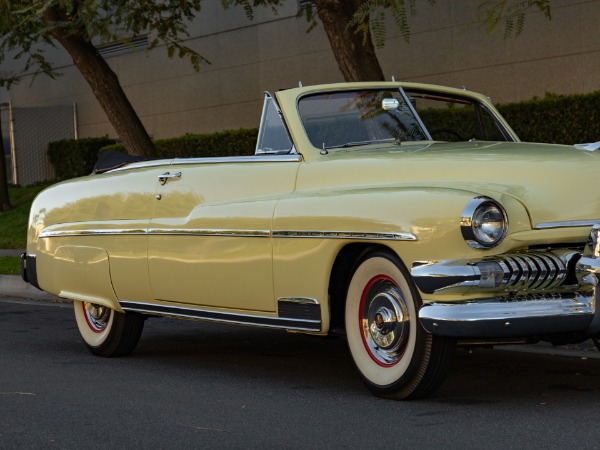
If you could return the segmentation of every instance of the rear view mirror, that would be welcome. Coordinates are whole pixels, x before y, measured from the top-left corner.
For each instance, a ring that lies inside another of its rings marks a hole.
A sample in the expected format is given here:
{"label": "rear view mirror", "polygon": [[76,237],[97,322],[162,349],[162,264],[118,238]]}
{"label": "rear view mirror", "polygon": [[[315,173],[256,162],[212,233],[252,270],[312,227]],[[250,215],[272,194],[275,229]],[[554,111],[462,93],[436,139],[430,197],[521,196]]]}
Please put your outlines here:
{"label": "rear view mirror", "polygon": [[398,109],[400,104],[398,100],[393,98],[386,98],[382,100],[382,108],[387,111],[388,110],[396,110]]}

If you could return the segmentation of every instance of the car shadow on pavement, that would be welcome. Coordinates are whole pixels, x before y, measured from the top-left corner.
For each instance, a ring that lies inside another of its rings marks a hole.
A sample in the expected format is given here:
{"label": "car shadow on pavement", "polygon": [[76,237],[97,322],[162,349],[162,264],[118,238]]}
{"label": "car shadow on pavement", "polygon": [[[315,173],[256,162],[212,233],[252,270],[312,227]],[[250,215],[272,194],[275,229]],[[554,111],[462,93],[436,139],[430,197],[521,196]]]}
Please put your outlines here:
{"label": "car shadow on pavement", "polygon": [[[353,366],[344,337],[323,337],[289,333],[282,331],[164,319],[150,319],[138,347],[132,356],[137,359],[175,365],[184,370],[197,370],[243,377],[266,383],[287,383],[292,390],[299,386],[350,391],[369,395]],[[567,396],[600,402],[600,360],[501,350],[488,348],[481,348],[470,351],[458,348],[453,368],[441,388],[425,401],[462,405],[505,402],[516,404],[523,402],[543,404],[550,400]]]}

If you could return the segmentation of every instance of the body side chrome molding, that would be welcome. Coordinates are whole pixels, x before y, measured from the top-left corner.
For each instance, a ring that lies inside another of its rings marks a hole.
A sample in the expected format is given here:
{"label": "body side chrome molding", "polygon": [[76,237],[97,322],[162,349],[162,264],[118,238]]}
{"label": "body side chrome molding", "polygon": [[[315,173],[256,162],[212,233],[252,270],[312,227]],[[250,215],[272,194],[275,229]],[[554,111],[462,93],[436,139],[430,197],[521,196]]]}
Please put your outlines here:
{"label": "body side chrome molding", "polygon": [[320,304],[319,300],[314,298],[300,297],[280,297],[279,299],[278,297],[278,302],[288,302],[292,303],[309,304],[316,304],[316,305]]}
{"label": "body side chrome molding", "polygon": [[141,313],[195,319],[205,321],[232,324],[245,325],[281,329],[304,331],[311,331],[316,332],[321,331],[321,320],[301,319],[290,317],[275,317],[240,314],[210,310],[199,309],[165,305],[161,305],[124,301],[120,301],[120,305],[124,311],[138,312]]}
{"label": "body side chrome molding", "polygon": [[100,229],[78,230],[54,230],[46,228],[39,233],[39,238],[62,237],[73,236],[86,236],[109,235],[146,235],[148,230],[139,228],[131,229]]}
{"label": "body side chrome molding", "polygon": [[408,232],[391,232],[387,233],[381,232],[367,232],[333,231],[304,231],[278,230],[273,232],[273,238],[305,238],[338,239],[352,239],[375,240],[417,241],[418,240],[417,236]]}
{"label": "body side chrome molding", "polygon": [[147,232],[148,235],[169,235],[192,236],[221,236],[228,237],[226,236],[235,237],[270,237],[271,235],[270,231],[266,230],[246,230],[224,229],[177,229],[155,228],[150,228]]}
{"label": "body side chrome molding", "polygon": [[303,160],[302,155],[297,153],[280,155],[268,154],[270,153],[258,154],[260,155],[244,156],[218,157],[196,158],[177,158],[172,161],[171,165],[209,164],[228,163],[249,163],[272,162],[299,162]]}
{"label": "body side chrome molding", "polygon": [[303,159],[301,154],[295,153],[281,155],[267,154],[244,156],[218,157],[196,158],[179,158],[162,160],[135,162],[108,171],[105,173],[113,173],[121,171],[148,168],[160,166],[182,165],[201,164],[239,163],[275,162],[299,162]]}
{"label": "body side chrome molding", "polygon": [[162,235],[197,236],[201,237],[210,236],[229,237],[292,238],[335,239],[384,240],[403,241],[417,241],[417,236],[411,233],[403,232],[384,233],[374,232],[305,231],[280,230],[272,232],[268,230],[246,230],[224,229],[178,229],[172,228],[122,229],[100,229],[78,230],[44,230],[40,233],[39,238],[82,236],[111,235]]}

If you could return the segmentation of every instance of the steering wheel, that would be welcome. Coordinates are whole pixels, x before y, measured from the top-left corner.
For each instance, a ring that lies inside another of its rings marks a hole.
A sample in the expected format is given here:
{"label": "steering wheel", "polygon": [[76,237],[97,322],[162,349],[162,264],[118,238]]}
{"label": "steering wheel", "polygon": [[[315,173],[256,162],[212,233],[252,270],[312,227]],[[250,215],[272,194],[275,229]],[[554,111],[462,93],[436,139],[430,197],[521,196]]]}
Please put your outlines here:
{"label": "steering wheel", "polygon": [[439,129],[430,130],[430,133],[433,138],[434,133],[435,134],[445,133],[448,134],[455,136],[460,141],[467,141],[467,140],[454,130],[449,128],[437,128]]}

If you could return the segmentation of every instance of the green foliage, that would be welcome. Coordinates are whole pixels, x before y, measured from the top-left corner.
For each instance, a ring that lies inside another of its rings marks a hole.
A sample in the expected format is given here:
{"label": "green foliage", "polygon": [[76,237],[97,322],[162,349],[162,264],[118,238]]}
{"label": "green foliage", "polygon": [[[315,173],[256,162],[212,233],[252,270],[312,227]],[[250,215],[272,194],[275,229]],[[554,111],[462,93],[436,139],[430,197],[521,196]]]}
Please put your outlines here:
{"label": "green foliage", "polygon": [[[375,46],[380,49],[384,46],[386,34],[385,19],[387,10],[391,13],[395,24],[407,44],[410,39],[410,28],[409,19],[417,15],[417,0],[364,0],[357,9],[347,27],[354,28],[355,32],[363,35],[363,42],[365,42],[372,36]],[[479,0],[476,9],[476,16],[468,26],[484,26],[489,35],[504,23],[504,38],[514,35],[518,37],[522,32],[525,22],[525,13],[532,8],[536,8],[543,13],[547,19],[551,20],[550,0]],[[428,0],[429,5],[434,5],[437,0]],[[306,15],[308,21],[310,16]]]}
{"label": "green foliage", "polygon": [[[90,43],[93,39],[101,45],[116,41],[125,42],[133,36],[150,32],[150,48],[154,48],[160,43],[165,43],[169,55],[188,56],[196,69],[204,59],[196,52],[185,45],[182,37],[186,36],[187,21],[193,19],[196,12],[200,10],[200,0],[180,1],[176,0],[133,2],[105,0],[0,0],[0,47],[0,64],[11,51],[16,52],[14,58],[25,60],[20,74],[43,73],[52,77],[59,75],[45,57],[43,44],[55,45],[56,36],[77,36]],[[8,86],[19,81],[19,76],[14,74],[0,74],[0,85]]]}
{"label": "green foliage", "polygon": [[[547,94],[543,99],[537,98],[527,101],[501,105],[497,105],[497,109],[511,126],[522,141],[572,145],[580,143],[597,142],[600,138],[600,90],[590,94],[563,95]],[[474,111],[469,108],[450,108],[448,109],[430,109],[418,112],[423,121],[430,131],[435,130],[453,130],[466,139],[473,137],[477,139],[495,140],[501,138],[494,134],[494,129],[486,123],[485,136],[479,136],[475,130],[473,118]],[[451,136],[442,134],[433,138],[457,140]]]}
{"label": "green foliage", "polygon": [[[22,76],[44,74],[54,77],[60,75],[45,57],[43,44],[55,46],[58,36],[77,36],[85,41],[99,46],[115,42],[128,43],[132,37],[145,34],[149,35],[149,50],[153,49],[160,45],[164,45],[170,58],[176,56],[189,59],[194,68],[198,70],[201,63],[211,63],[195,50],[185,45],[185,39],[188,35],[187,26],[201,10],[201,0],[120,1],[108,0],[0,0],[0,65],[7,56],[24,62],[17,73],[0,73],[0,85],[9,87],[20,80]],[[222,7],[239,6],[244,8],[248,17],[253,19],[253,8],[260,6],[271,6],[274,10],[284,0],[221,0]]]}
{"label": "green foliage", "polygon": [[[363,41],[366,42],[369,38],[370,33],[373,37],[375,46],[380,49],[384,46],[386,33],[385,24],[386,11],[390,11],[397,27],[406,42],[410,41],[410,32],[409,17],[414,17],[417,13],[417,0],[365,0],[357,9],[347,27],[354,28],[355,32],[363,35]],[[429,4],[435,4],[436,0],[428,0]]]}
{"label": "green foliage", "polygon": [[504,22],[504,37],[507,38],[513,35],[519,37],[522,33],[525,22],[525,13],[532,8],[537,8],[549,20],[551,20],[551,15],[550,0],[481,0],[477,8],[477,15],[471,25],[481,25],[485,27],[487,33],[490,34],[498,28]]}
{"label": "green foliage", "polygon": [[94,165],[98,158],[99,150],[106,145],[113,144],[115,141],[108,138],[87,138],[76,140],[64,140],[51,142],[48,146],[48,154],[50,161],[54,166],[57,178],[62,179],[66,179],[86,175],[91,173]]}
{"label": "green foliage", "polygon": [[254,19],[254,9],[261,6],[271,6],[272,11],[276,16],[277,12],[277,6],[281,5],[285,0],[221,0],[221,4],[224,9],[234,6],[241,6],[244,10],[249,21]]}
{"label": "green foliage", "polygon": [[304,2],[300,7],[297,14],[296,18],[304,17],[310,26],[308,28],[305,33],[309,33],[316,27],[318,23],[316,18],[318,17],[315,4],[312,2]]}
{"label": "green foliage", "polygon": [[20,275],[20,257],[13,257],[5,256],[0,258],[0,275]]}
{"label": "green foliage", "polygon": [[519,136],[523,141],[568,144],[595,142],[600,139],[600,90],[590,94],[561,95],[547,94],[543,99],[535,98],[530,101],[503,105],[499,105],[498,109]]}
{"label": "green foliage", "polygon": [[[154,140],[157,158],[198,157],[216,157],[250,155],[254,154],[258,133],[258,129],[239,129],[206,134],[187,134],[180,137],[165,139]],[[48,155],[59,179],[73,178],[90,174],[101,153],[109,150],[125,152],[124,146],[107,138],[91,138],[87,139],[54,141],[49,144]]]}
{"label": "green foliage", "polygon": [[[186,134],[180,137],[154,140],[157,158],[211,157],[218,157],[250,155],[254,154],[258,133],[258,129],[238,129],[206,134]],[[116,144],[103,147],[102,152],[109,150],[120,151],[124,151],[122,144]]]}
{"label": "green foliage", "polygon": [[0,230],[3,230],[0,234],[0,248],[17,249],[25,249],[27,228],[29,213],[32,201],[39,192],[48,185],[38,185],[23,188],[21,187],[15,187],[9,188],[9,194],[11,203],[13,208],[6,212],[0,213]]}
{"label": "green foliage", "polygon": [[258,133],[258,129],[241,129],[237,130],[231,130],[207,134],[187,134],[181,137],[157,140],[155,142],[156,150],[157,154],[163,157],[212,157],[235,156],[250,155],[254,154]]}

